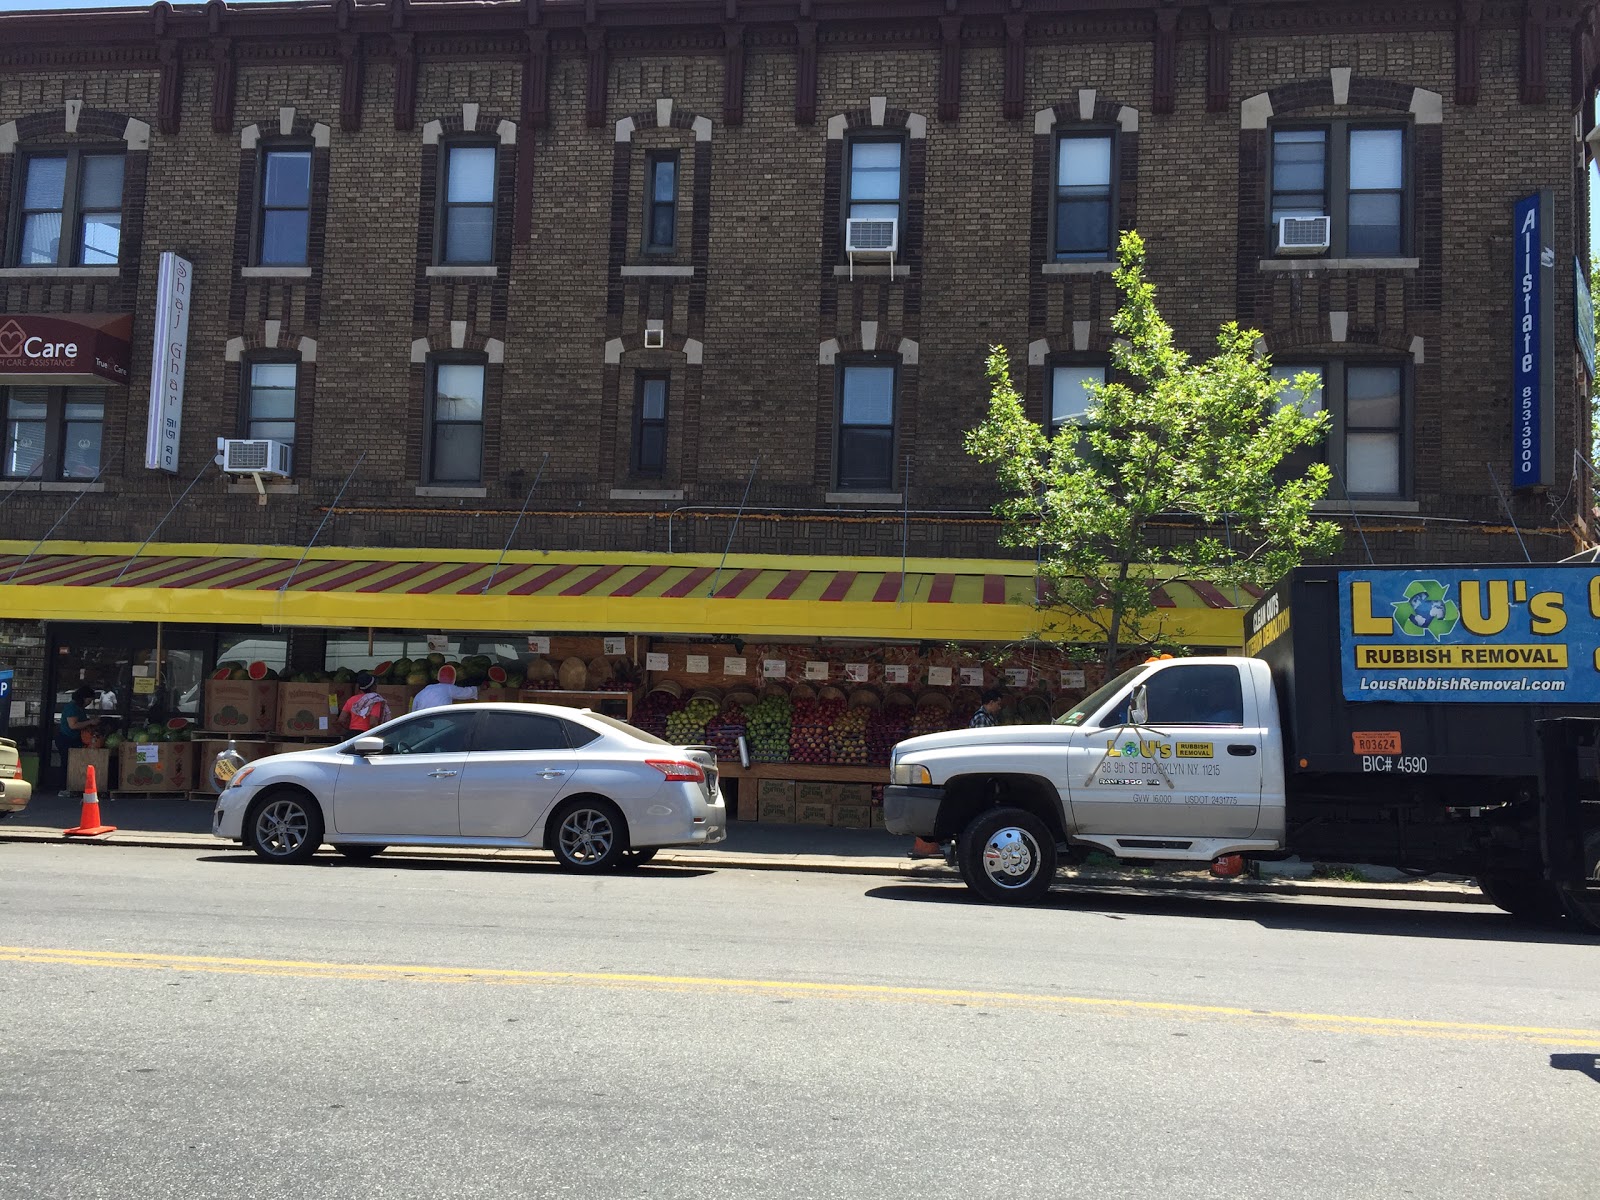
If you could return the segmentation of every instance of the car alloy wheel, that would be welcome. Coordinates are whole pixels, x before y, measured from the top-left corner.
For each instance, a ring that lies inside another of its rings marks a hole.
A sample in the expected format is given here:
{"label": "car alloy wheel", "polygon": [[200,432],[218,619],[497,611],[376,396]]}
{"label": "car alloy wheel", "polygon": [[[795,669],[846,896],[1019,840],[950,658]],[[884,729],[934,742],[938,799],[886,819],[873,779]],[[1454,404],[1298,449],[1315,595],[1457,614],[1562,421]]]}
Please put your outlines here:
{"label": "car alloy wheel", "polygon": [[610,804],[602,801],[580,801],[573,802],[556,816],[552,848],[560,865],[570,870],[593,871],[608,869],[620,863],[627,849],[626,834],[620,815]]}
{"label": "car alloy wheel", "polygon": [[249,827],[252,847],[259,856],[270,861],[299,863],[309,860],[321,842],[323,834],[322,817],[314,803],[296,794],[281,792],[258,801],[250,816]]}

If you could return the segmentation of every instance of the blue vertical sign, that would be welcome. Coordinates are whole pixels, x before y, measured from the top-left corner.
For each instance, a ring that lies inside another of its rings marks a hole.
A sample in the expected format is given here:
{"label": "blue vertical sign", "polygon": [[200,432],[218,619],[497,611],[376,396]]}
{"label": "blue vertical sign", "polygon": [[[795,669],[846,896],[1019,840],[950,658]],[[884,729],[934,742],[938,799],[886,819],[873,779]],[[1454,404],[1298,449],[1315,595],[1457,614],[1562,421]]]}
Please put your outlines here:
{"label": "blue vertical sign", "polygon": [[1542,190],[1519,201],[1515,206],[1514,234],[1514,262],[1513,446],[1512,487],[1524,488],[1545,485],[1553,423],[1549,418],[1550,392],[1554,374],[1553,349],[1550,334],[1553,293],[1552,281],[1544,277],[1554,264],[1553,251],[1546,246],[1551,227],[1549,190]]}
{"label": "blue vertical sign", "polygon": [[14,671],[10,669],[0,670],[0,733],[9,733],[10,707],[14,675]]}

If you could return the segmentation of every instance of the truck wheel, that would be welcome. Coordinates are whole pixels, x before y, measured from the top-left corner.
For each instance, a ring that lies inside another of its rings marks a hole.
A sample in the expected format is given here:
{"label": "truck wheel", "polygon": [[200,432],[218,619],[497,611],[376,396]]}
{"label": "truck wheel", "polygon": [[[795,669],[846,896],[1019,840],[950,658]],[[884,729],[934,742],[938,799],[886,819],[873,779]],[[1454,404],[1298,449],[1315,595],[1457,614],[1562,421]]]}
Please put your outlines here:
{"label": "truck wheel", "polygon": [[[1581,927],[1600,934],[1600,891],[1561,888],[1561,897],[1571,920]],[[1588,878],[1595,883],[1600,883],[1600,829],[1591,829],[1585,834],[1584,859]]]}
{"label": "truck wheel", "polygon": [[1491,904],[1520,919],[1537,923],[1548,923],[1559,920],[1564,911],[1560,892],[1555,886],[1542,880],[1525,875],[1521,876],[1491,876],[1478,878],[1478,887]]}
{"label": "truck wheel", "polygon": [[997,808],[980,813],[964,830],[959,841],[959,855],[967,885],[979,898],[989,903],[1022,904],[1038,902],[1047,894],[1054,880],[1057,862],[1055,838],[1044,822],[1033,813],[1017,808]]}

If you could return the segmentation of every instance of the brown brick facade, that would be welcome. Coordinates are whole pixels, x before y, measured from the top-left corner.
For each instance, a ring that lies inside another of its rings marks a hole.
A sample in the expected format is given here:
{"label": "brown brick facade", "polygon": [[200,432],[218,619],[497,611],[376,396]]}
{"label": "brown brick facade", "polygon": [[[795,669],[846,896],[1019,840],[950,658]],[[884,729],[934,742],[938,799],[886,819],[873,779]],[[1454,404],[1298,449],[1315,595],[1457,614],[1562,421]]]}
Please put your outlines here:
{"label": "brown brick facade", "polygon": [[[295,482],[258,506],[253,491],[206,477],[162,529],[164,540],[306,542],[362,454],[366,456],[321,539],[356,545],[501,547],[537,473],[520,547],[720,551],[759,456],[734,550],[828,554],[900,554],[962,556],[999,555],[992,482],[960,447],[985,407],[983,359],[990,344],[1008,346],[1033,415],[1046,412],[1049,364],[1064,354],[1107,355],[1117,294],[1104,270],[1048,270],[1056,132],[1073,125],[1116,130],[1116,222],[1143,232],[1162,305],[1184,345],[1204,354],[1220,322],[1237,317],[1278,357],[1373,355],[1405,364],[1410,391],[1407,501],[1359,512],[1365,543],[1380,560],[1514,558],[1522,553],[1485,464],[1510,473],[1511,205],[1540,186],[1555,192],[1556,446],[1552,488],[1509,498],[1534,557],[1569,554],[1587,497],[1588,386],[1574,345],[1570,261],[1587,255],[1586,152],[1573,127],[1597,80],[1593,5],[1566,0],[1527,20],[1519,3],[1333,3],[1316,6],[1119,4],[1072,14],[1041,3],[864,3],[848,16],[785,3],[709,21],[703,6],[481,4],[455,22],[402,4],[319,7],[293,26],[246,9],[0,19],[0,142],[0,226],[9,227],[19,149],[128,141],[121,262],[114,275],[85,278],[0,271],[0,307],[9,312],[134,312],[133,385],[108,405],[106,490],[82,497],[71,518],[75,537],[140,541],[240,421],[242,365],[259,352],[300,360]],[[1414,265],[1265,270],[1271,121],[1369,117],[1407,123]],[[157,256],[166,249],[189,256],[197,277],[178,480],[141,467]],[[899,363],[893,483],[885,501],[835,502],[839,363],[871,353]],[[314,145],[310,277],[249,273],[257,176],[248,128]],[[468,133],[498,144],[493,271],[440,273],[436,259],[441,147]],[[904,136],[903,226],[895,274],[844,254],[842,212],[849,138],[864,130]],[[427,488],[428,363],[455,354],[486,364],[482,489]],[[632,467],[638,373],[664,372],[670,392],[665,473],[643,478]],[[678,154],[677,242],[671,255],[641,253],[648,156]],[[73,497],[26,489],[4,501],[10,536],[42,536]],[[1348,514],[1350,557],[1365,552]]]}

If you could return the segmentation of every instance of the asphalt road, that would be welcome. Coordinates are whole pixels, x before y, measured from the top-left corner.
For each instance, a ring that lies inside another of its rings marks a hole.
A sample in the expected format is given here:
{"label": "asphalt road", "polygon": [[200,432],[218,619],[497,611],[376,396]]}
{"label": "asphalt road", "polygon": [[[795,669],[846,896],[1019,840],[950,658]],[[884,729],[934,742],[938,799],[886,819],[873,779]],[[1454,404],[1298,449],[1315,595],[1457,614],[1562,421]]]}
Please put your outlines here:
{"label": "asphalt road", "polygon": [[830,875],[660,869],[598,879],[570,878],[542,865],[436,862],[271,866],[238,853],[3,844],[0,860],[0,1197],[12,1198],[723,1197],[1600,1197],[1600,942],[1528,929],[1483,908],[1067,891],[1037,910],[1001,910],[968,904],[959,886]]}

